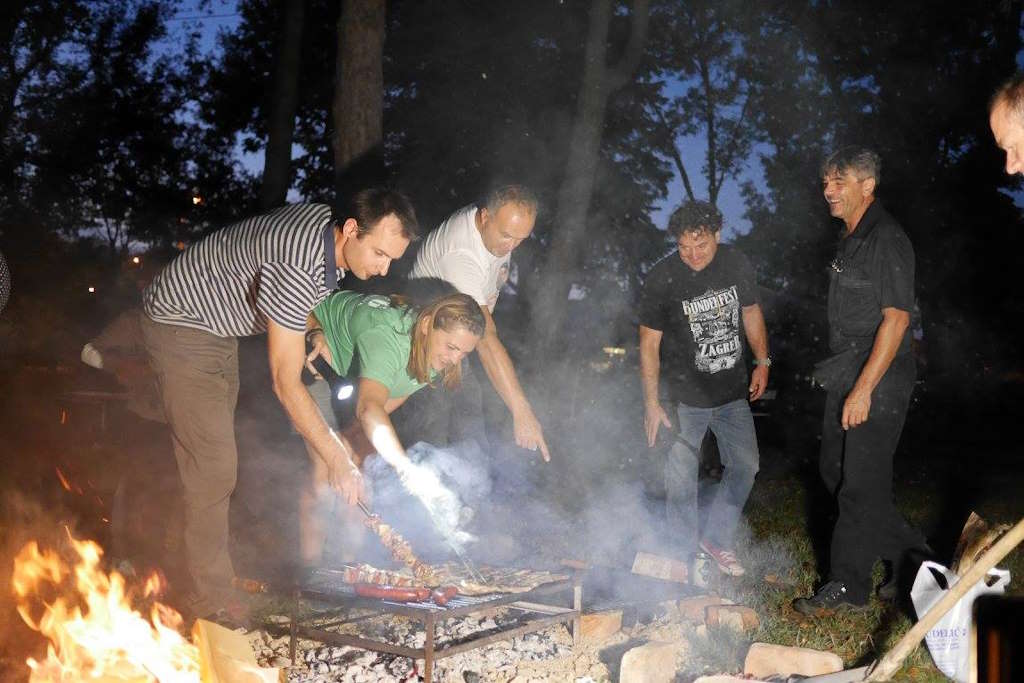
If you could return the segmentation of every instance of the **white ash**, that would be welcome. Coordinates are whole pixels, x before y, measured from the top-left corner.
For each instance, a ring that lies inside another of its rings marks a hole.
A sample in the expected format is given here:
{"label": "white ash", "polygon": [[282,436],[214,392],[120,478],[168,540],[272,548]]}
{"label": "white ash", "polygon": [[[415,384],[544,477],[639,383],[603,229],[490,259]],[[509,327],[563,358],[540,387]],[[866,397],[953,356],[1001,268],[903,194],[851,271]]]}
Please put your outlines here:
{"label": "white ash", "polygon": [[[434,681],[460,683],[471,680],[487,683],[533,680],[574,680],[589,667],[580,667],[572,647],[572,640],[565,625],[556,624],[544,630],[497,642],[434,661]],[[416,682],[424,669],[424,661],[350,647],[333,646],[304,638],[297,639],[296,663],[292,664],[288,657],[290,640],[288,634],[272,635],[261,630],[249,634],[259,665],[283,668],[289,681],[320,683]],[[328,629],[336,632],[359,633],[364,637],[416,648],[423,647],[425,636],[422,624],[399,616],[389,615]],[[515,624],[519,612],[507,609],[490,616],[469,615],[439,623],[436,628],[437,647]]]}

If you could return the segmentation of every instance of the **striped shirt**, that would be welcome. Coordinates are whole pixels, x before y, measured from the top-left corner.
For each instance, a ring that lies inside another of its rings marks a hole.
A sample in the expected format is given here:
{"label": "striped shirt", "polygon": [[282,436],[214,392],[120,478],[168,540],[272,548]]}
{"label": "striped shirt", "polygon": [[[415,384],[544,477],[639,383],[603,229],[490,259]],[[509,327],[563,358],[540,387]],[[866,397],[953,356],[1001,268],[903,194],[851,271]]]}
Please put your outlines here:
{"label": "striped shirt", "polygon": [[[332,223],[331,207],[321,204],[292,204],[263,215],[249,218],[221,229],[205,237],[176,258],[158,275],[144,292],[144,311],[156,322],[200,329],[222,337],[241,337],[265,332],[268,318],[291,330],[304,331],[309,312],[329,295],[325,282],[324,228]],[[344,273],[338,269],[339,281]]]}

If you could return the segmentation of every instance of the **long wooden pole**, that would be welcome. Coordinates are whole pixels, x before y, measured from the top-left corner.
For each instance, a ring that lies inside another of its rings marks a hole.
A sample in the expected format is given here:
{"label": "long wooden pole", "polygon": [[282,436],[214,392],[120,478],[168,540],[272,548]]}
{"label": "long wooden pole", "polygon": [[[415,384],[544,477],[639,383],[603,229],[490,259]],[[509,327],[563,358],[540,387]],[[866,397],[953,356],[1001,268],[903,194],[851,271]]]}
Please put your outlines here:
{"label": "long wooden pole", "polygon": [[999,539],[919,621],[904,635],[896,645],[879,660],[869,671],[865,681],[889,681],[910,653],[920,642],[931,628],[979,581],[999,562],[1024,540],[1024,519],[1022,519]]}

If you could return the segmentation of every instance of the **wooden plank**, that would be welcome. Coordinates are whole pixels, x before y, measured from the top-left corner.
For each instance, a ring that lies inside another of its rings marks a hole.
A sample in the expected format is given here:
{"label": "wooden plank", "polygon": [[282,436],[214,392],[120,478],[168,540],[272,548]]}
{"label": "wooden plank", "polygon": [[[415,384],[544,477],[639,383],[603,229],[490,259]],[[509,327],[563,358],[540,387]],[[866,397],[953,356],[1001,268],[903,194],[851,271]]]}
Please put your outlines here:
{"label": "wooden plank", "polygon": [[283,683],[285,679],[284,672],[276,668],[259,668],[247,636],[241,634],[204,619],[197,619],[192,630],[193,641],[200,651],[200,680],[204,683]]}

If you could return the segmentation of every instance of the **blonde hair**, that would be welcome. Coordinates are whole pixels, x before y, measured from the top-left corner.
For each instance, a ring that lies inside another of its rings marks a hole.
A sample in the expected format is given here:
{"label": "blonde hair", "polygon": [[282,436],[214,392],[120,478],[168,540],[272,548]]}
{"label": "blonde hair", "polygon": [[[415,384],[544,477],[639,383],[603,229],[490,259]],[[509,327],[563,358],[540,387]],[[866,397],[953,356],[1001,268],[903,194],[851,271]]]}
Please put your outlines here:
{"label": "blonde hair", "polygon": [[[429,383],[431,372],[427,344],[429,330],[438,329],[450,332],[463,328],[478,337],[483,335],[486,323],[479,304],[470,296],[460,293],[455,293],[442,296],[419,310],[413,330],[410,354],[407,368],[409,375],[421,383]],[[461,380],[461,364],[455,364],[442,373],[441,382],[446,389],[456,388]],[[422,323],[425,319],[430,321],[424,333]]]}

